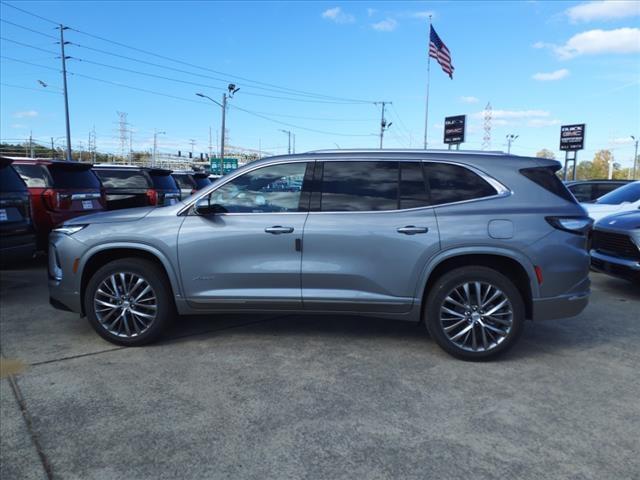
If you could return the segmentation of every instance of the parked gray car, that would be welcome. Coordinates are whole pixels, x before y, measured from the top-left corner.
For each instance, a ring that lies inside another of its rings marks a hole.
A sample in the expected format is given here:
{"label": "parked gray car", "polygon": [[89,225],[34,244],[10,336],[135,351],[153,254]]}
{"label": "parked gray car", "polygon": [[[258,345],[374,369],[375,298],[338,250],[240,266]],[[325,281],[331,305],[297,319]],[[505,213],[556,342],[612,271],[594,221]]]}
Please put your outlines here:
{"label": "parked gray car", "polygon": [[86,216],[68,222],[51,234],[49,256],[50,295],[52,305],[83,314],[103,338],[120,345],[143,345],[156,339],[179,314],[235,312],[296,312],[374,316],[424,323],[434,340],[447,352],[462,359],[485,359],[503,352],[516,343],[526,319],[540,320],[573,316],[584,310],[589,298],[589,255],[585,245],[591,221],[555,174],[561,165],[556,161],[492,153],[401,150],[336,150],[267,158],[239,169],[178,204],[159,208],[137,208]]}

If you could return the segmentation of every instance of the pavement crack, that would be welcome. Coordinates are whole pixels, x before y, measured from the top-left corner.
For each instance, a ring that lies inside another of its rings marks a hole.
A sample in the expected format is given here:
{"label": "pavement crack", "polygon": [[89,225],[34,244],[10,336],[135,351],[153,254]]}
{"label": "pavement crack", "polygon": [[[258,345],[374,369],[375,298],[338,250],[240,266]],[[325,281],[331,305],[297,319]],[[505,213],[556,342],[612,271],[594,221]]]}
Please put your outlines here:
{"label": "pavement crack", "polygon": [[53,480],[53,473],[51,465],[40,443],[38,436],[33,427],[33,422],[25,401],[17,381],[17,379],[13,374],[9,374],[7,378],[19,407],[28,432],[40,460],[46,476],[49,480]]}

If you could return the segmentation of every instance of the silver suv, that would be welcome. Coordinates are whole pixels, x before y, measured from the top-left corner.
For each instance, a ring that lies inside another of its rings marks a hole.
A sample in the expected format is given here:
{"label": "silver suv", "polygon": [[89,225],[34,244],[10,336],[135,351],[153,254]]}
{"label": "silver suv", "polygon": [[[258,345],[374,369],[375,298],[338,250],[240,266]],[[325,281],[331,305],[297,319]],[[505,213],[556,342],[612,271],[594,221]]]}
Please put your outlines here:
{"label": "silver suv", "polygon": [[85,216],[66,223],[50,236],[49,267],[51,304],[85,315],[103,338],[120,345],[143,345],[156,339],[179,314],[234,312],[294,312],[380,316],[425,324],[433,339],[450,354],[465,359],[485,359],[508,350],[521,334],[525,319],[542,320],[576,315],[586,307],[589,294],[587,234],[592,222],[555,174],[559,162],[484,152],[338,150],[268,158],[246,165],[176,205],[159,208],[137,208]]}

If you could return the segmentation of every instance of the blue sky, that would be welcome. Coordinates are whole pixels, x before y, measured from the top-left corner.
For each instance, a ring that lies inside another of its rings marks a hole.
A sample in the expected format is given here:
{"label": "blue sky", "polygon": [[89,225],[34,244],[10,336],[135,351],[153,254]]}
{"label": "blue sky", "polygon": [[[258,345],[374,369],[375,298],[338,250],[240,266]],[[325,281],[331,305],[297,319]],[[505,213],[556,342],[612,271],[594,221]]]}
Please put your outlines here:
{"label": "blue sky", "polygon": [[[154,128],[167,133],[158,137],[160,151],[188,151],[193,138],[196,152],[208,150],[208,129],[220,130],[220,108],[195,96],[199,90],[219,100],[227,83],[234,82],[240,87],[226,118],[230,145],[281,153],[286,151],[286,136],[280,129],[292,130],[296,135],[296,151],[340,147],[377,147],[381,107],[368,103],[343,103],[324,97],[300,95],[292,90],[349,100],[393,101],[386,118],[393,123],[385,137],[385,147],[422,146],[426,82],[428,15],[432,13],[434,26],[452,53],[455,75],[451,81],[432,61],[429,147],[442,147],[442,125],[445,115],[468,114],[467,148],[480,148],[483,134],[481,112],[489,100],[493,108],[492,149],[505,149],[506,134],[518,134],[512,152],[527,155],[546,147],[559,155],[558,140],[560,124],[587,123],[587,142],[580,159],[591,158],[596,149],[611,148],[618,162],[630,166],[633,152],[629,135],[640,135],[640,2],[213,2],[7,2],[44,18],[37,18],[1,4],[1,138],[24,139],[30,134],[44,142],[53,136],[60,145],[64,142],[63,97],[56,92],[62,84],[55,40],[35,32],[56,36],[55,26],[46,19],[73,27],[66,32],[68,62],[71,124],[74,147],[87,143],[88,133],[95,125],[99,150],[118,151],[118,111],[127,112],[133,135],[134,150],[151,148]],[[146,51],[138,51],[100,40],[97,36]],[[177,97],[173,98],[130,89],[134,87]],[[95,63],[142,72],[146,75],[100,66]],[[179,63],[145,53],[150,52],[190,64]],[[126,60],[122,55],[158,65]],[[181,82],[148,76],[168,76]]]}

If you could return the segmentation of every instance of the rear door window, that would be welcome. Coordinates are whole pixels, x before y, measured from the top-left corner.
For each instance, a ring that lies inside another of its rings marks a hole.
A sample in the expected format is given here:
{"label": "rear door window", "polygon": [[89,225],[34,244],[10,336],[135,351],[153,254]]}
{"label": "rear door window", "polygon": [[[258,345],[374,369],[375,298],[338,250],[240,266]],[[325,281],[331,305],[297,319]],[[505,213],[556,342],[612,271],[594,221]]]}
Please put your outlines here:
{"label": "rear door window", "polygon": [[398,194],[399,166],[398,162],[376,161],[345,161],[333,162],[324,162],[321,185],[320,206],[320,211],[375,211],[394,210],[398,208]]}
{"label": "rear door window", "polygon": [[74,166],[60,165],[50,165],[48,169],[53,181],[54,188],[71,189],[100,189],[101,185],[98,178],[90,167],[82,168]]}
{"label": "rear door window", "polygon": [[105,188],[120,189],[146,189],[151,188],[150,183],[144,173],[138,170],[122,170],[96,169],[95,171]]}
{"label": "rear door window", "polygon": [[425,162],[424,167],[429,187],[431,198],[431,204],[436,205],[464,201],[496,195],[496,191],[492,186],[479,176],[467,168],[457,165],[443,163],[429,162]]}
{"label": "rear door window", "polygon": [[153,182],[154,187],[159,190],[178,190],[178,187],[174,178],[170,174],[162,175],[151,173],[151,177]]}
{"label": "rear door window", "polygon": [[38,165],[14,164],[13,166],[20,175],[28,187],[33,188],[46,188],[50,183],[47,172],[42,166]]}
{"label": "rear door window", "polygon": [[184,189],[192,189],[196,188],[196,186],[195,182],[191,176],[189,175],[173,175],[174,178],[179,188]]}
{"label": "rear door window", "polygon": [[12,168],[10,164],[0,165],[0,192],[26,192],[26,185],[16,171]]}

